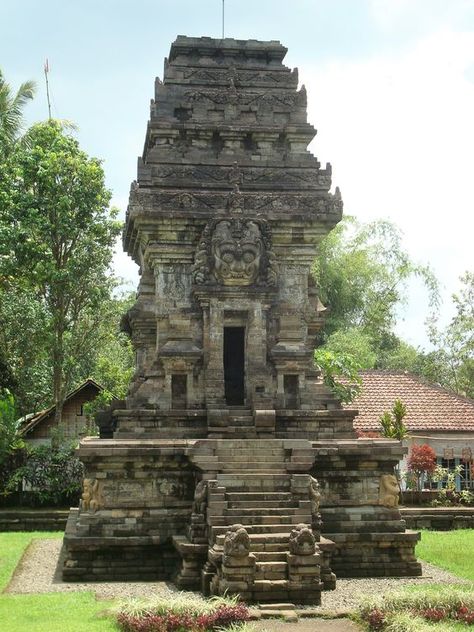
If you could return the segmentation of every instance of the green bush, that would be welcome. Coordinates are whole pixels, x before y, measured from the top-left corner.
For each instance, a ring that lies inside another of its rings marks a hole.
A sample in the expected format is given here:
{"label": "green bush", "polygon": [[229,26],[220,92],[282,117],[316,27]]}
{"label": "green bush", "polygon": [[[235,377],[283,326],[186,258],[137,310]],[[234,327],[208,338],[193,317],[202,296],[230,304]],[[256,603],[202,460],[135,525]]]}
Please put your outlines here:
{"label": "green bush", "polygon": [[65,445],[57,446],[43,445],[27,449],[25,463],[14,471],[7,484],[7,490],[13,493],[20,487],[28,498],[28,503],[35,506],[44,505],[53,505],[57,506],[77,504],[81,493],[84,470],[82,463],[74,455],[75,445]]}
{"label": "green bush", "polygon": [[114,609],[117,622],[120,629],[124,632],[175,632],[187,630],[195,632],[216,632],[220,630],[239,632],[252,632],[252,628],[246,623],[249,617],[248,608],[236,598],[216,597],[206,600],[179,594],[165,598],[160,597],[153,600],[134,600],[123,603]]}
{"label": "green bush", "polygon": [[358,614],[371,632],[421,632],[432,630],[432,624],[439,624],[441,630],[447,631],[453,629],[458,625],[474,625],[474,590],[463,587],[446,586],[442,591],[428,587],[415,591],[404,591],[390,593],[366,599],[360,606]]}

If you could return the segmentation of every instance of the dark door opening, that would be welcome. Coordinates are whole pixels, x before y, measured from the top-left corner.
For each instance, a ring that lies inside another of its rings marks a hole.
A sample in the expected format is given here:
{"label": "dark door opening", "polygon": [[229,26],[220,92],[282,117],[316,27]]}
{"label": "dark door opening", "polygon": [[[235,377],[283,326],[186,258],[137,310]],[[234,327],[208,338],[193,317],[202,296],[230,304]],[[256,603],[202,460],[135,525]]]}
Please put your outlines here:
{"label": "dark door opening", "polygon": [[289,409],[294,409],[298,407],[298,375],[290,375],[284,375],[284,388],[286,408]]}
{"label": "dark door opening", "polygon": [[240,406],[244,404],[245,394],[244,378],[245,370],[245,327],[224,327],[224,367],[225,397],[227,405],[234,406]]}
{"label": "dark door opening", "polygon": [[187,391],[187,376],[184,374],[173,374],[171,377],[171,381],[172,409],[186,409]]}

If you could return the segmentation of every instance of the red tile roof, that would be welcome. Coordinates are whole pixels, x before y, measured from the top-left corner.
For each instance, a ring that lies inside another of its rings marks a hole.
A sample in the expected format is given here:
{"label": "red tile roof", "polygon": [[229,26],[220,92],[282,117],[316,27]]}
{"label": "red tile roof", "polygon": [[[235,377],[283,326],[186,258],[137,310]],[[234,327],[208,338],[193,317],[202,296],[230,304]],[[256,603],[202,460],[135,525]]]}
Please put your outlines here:
{"label": "red tile roof", "polygon": [[354,423],[356,429],[366,431],[376,431],[381,429],[379,418],[386,411],[390,411],[396,399],[401,399],[407,409],[407,414],[404,421],[409,430],[450,431],[467,431],[474,432],[474,400],[459,396],[442,387],[430,384],[410,373],[375,370],[361,371],[362,383],[362,390],[358,397],[350,404],[346,404],[345,408],[359,409],[359,414]]}

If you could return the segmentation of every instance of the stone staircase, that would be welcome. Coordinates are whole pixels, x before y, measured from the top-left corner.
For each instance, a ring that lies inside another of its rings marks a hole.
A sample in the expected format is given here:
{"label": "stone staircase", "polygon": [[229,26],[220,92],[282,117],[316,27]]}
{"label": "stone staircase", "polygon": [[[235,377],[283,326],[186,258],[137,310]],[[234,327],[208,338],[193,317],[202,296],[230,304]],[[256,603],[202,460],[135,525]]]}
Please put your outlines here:
{"label": "stone staircase", "polygon": [[[329,589],[334,587],[335,578],[329,568],[330,542],[323,541],[323,553],[318,546],[319,532],[313,533],[312,527],[315,523],[314,508],[311,491],[315,481],[306,473],[296,473],[292,471],[298,463],[306,472],[311,468],[312,458],[298,442],[271,440],[257,442],[246,439],[234,439],[230,441],[201,441],[191,459],[202,472],[203,485],[207,485],[207,501],[204,516],[193,515],[194,524],[202,524],[208,543],[208,557],[202,573],[202,587],[207,594],[239,593],[243,600],[263,602],[279,602],[287,600],[300,603],[319,603],[323,579]],[[197,566],[188,563],[189,576]],[[298,549],[298,533],[303,543]],[[182,581],[181,586],[191,585]],[[185,547],[181,540],[183,552]]]}

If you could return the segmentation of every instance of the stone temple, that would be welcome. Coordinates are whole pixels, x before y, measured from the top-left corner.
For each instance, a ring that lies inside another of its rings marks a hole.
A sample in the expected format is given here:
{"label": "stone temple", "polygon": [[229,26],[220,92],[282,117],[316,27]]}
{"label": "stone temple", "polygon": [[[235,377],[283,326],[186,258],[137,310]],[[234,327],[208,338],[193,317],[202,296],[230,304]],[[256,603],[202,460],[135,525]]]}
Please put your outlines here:
{"label": "stone temple", "polygon": [[286,49],[277,41],[177,37],[165,62],[163,82],[157,79],[137,181],[132,183],[123,247],[140,267],[141,278],[136,303],[121,324],[130,335],[136,352],[136,370],[126,399],[98,416],[102,437],[82,440],[78,453],[87,470],[80,509],[72,510],[66,531],[63,577],[68,580],[138,580],[173,579],[180,588],[201,590],[206,594],[239,593],[246,601],[320,603],[321,590],[334,588],[336,577],[420,575],[422,571],[413,554],[419,534],[406,531],[398,509],[398,488],[392,470],[404,452],[399,442],[383,439],[356,439],[352,422],[358,411],[344,409],[324,383],[312,355],[326,313],[310,271],[319,242],[343,215],[340,192],[331,193],[331,166],[323,167],[306,148],[317,132],[307,121],[305,87],[298,88],[298,72],[282,65]]}

